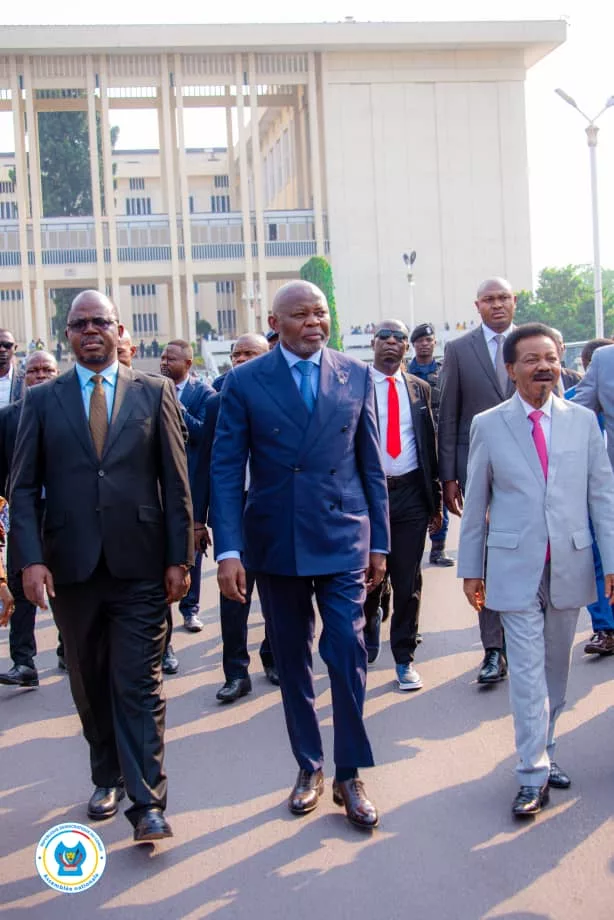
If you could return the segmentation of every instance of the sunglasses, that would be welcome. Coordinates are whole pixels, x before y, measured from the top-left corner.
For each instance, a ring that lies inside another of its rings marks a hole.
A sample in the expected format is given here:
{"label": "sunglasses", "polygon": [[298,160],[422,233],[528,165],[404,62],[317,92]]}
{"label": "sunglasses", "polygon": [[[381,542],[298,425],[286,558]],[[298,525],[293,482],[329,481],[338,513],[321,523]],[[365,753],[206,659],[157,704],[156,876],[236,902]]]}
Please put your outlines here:
{"label": "sunglasses", "polygon": [[3,349],[10,350],[15,347],[16,343],[15,342],[1,341],[0,342],[0,349]]}
{"label": "sunglasses", "polygon": [[375,338],[382,340],[385,340],[392,337],[398,342],[408,342],[408,335],[400,331],[396,330],[385,329],[381,329],[375,334]]}
{"label": "sunglasses", "polygon": [[117,320],[101,317],[95,317],[74,320],[67,323],[67,326],[69,330],[77,332],[82,332],[86,330],[90,324],[94,327],[101,330],[105,330],[116,324]]}

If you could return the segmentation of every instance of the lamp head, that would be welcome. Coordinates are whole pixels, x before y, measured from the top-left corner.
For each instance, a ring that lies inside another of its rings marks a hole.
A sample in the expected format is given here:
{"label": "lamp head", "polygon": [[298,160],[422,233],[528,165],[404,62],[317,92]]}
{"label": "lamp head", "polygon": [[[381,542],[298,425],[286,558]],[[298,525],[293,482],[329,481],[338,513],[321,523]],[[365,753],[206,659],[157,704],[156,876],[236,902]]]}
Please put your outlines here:
{"label": "lamp head", "polygon": [[412,250],[410,254],[406,253],[403,253],[403,260],[405,264],[408,268],[412,267],[415,262],[416,258],[416,251]]}
{"label": "lamp head", "polygon": [[607,99],[607,100],[605,104],[605,108],[608,108],[614,106],[614,94]]}
{"label": "lamp head", "polygon": [[576,101],[570,96],[561,88],[556,88],[555,93],[561,97],[566,103],[577,109],[578,107]]}

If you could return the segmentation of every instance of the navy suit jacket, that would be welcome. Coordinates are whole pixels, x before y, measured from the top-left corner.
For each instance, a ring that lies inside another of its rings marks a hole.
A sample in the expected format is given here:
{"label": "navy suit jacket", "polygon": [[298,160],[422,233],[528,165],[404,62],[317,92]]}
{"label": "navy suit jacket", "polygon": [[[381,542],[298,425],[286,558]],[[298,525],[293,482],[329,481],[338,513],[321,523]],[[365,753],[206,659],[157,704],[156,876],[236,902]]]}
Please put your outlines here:
{"label": "navy suit jacket", "polygon": [[[285,576],[315,576],[367,569],[370,549],[389,550],[388,496],[379,447],[372,374],[365,364],[334,351],[323,349],[318,392],[313,413],[309,414],[280,348],[231,370],[224,386],[214,441],[211,468],[212,489],[210,517],[214,534],[216,556],[231,549],[242,552],[247,570]],[[245,466],[249,454],[251,480],[243,512]]]}
{"label": "navy suit jacket", "polygon": [[182,409],[182,416],[188,430],[188,442],[186,446],[188,465],[188,473],[191,487],[193,482],[205,428],[206,408],[208,400],[216,394],[211,386],[199,378],[189,377],[181,393],[180,402]]}

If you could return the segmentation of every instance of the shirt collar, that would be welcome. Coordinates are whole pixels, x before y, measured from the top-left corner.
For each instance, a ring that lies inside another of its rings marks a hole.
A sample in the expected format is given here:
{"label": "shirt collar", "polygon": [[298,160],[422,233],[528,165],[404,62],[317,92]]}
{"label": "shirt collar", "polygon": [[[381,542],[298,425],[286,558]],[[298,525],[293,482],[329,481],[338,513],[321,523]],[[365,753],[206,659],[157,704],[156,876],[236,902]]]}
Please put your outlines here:
{"label": "shirt collar", "polygon": [[488,343],[497,335],[502,334],[506,338],[514,328],[512,323],[506,330],[505,329],[502,333],[498,333],[493,330],[484,323],[482,323],[482,330],[487,343]]}
{"label": "shirt collar", "polygon": [[[551,418],[553,401],[553,395],[551,392],[544,406],[542,404],[540,411],[549,418]],[[534,407],[521,398],[517,391],[516,394],[528,418],[530,413],[536,411]]]}
{"label": "shirt collar", "polygon": [[189,376],[189,373],[183,380],[178,383],[175,384],[176,390],[182,392],[187,383],[188,383],[190,374]]}
{"label": "shirt collar", "polygon": [[291,368],[301,360],[307,360],[319,367],[321,362],[322,352],[321,348],[307,359],[303,359],[283,346],[280,341],[279,346],[281,351],[290,368]]}
{"label": "shirt collar", "polygon": [[82,389],[84,389],[90,381],[98,372],[109,385],[115,386],[120,362],[116,359],[113,363],[100,372],[88,369],[77,363],[75,365],[76,372]]}
{"label": "shirt collar", "polygon": [[386,380],[391,376],[396,380],[400,382],[403,378],[400,366],[397,370],[395,374],[391,375],[387,375],[373,367],[372,369],[375,382],[380,383]]}

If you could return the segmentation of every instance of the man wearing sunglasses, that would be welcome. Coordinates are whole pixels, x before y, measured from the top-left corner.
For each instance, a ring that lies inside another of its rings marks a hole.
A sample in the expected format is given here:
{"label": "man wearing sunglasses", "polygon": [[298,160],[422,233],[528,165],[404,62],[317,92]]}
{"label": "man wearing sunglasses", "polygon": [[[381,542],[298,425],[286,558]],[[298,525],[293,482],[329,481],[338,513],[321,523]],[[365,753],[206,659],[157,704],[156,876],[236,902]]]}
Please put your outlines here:
{"label": "man wearing sunglasses", "polygon": [[[449,343],[445,350],[441,378],[441,395],[438,430],[439,463],[444,492],[444,501],[449,512],[458,516],[462,514],[463,494],[466,486],[470,428],[474,416],[503,402],[514,394],[515,387],[507,372],[503,358],[503,346],[506,338],[514,328],[513,321],[516,299],[509,281],[496,277],[486,280],[479,285],[475,305],[482,321],[479,326]],[[499,613],[484,607],[478,613],[484,656],[477,679],[479,684],[494,684],[507,676],[507,665],[503,649],[504,637]]]}
{"label": "man wearing sunglasses", "polygon": [[[422,582],[421,563],[428,528],[435,532],[442,527],[442,503],[436,451],[435,429],[430,407],[431,400],[429,384],[401,369],[410,344],[407,327],[400,320],[386,320],[376,326],[372,343],[374,354],[373,372],[381,451],[388,489],[391,538],[391,549],[386,561],[393,592],[393,608],[390,637],[399,690],[412,691],[422,688],[422,679],[413,664],[417,643]],[[374,662],[379,651],[379,612],[381,587],[377,587],[367,598],[364,607],[366,619],[365,640],[370,661]]]}
{"label": "man wearing sunglasses", "polygon": [[24,375],[18,371],[15,360],[16,350],[16,344],[15,339],[11,332],[5,329],[0,329],[0,409],[22,397],[24,388]]}
{"label": "man wearing sunglasses", "polygon": [[[163,767],[165,702],[162,695],[161,662],[166,631],[167,605],[183,598],[189,586],[188,572],[193,561],[192,510],[180,414],[171,384],[165,378],[141,373],[118,364],[118,341],[124,331],[114,304],[100,291],[84,291],[75,298],[68,315],[66,335],[75,357],[75,367],[46,385],[29,389],[24,400],[13,463],[12,514],[13,561],[23,574],[24,594],[35,605],[46,609],[48,595],[63,638],[72,693],[89,747],[94,792],[88,803],[88,815],[93,821],[113,817],[126,792],[133,803],[126,814],[133,826],[136,843],[173,836],[164,816],[167,782]],[[42,534],[38,522],[38,498],[44,486],[46,497]]]}

